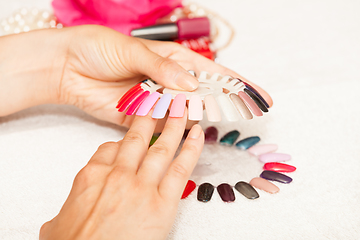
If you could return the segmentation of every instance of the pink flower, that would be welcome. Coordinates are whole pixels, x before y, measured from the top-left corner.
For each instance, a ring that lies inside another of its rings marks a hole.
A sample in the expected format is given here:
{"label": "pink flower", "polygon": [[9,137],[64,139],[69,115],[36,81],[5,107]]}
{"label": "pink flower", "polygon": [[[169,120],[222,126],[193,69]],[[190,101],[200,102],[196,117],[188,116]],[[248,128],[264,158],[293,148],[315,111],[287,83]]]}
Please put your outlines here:
{"label": "pink flower", "polygon": [[132,29],[155,24],[157,19],[169,14],[174,8],[181,6],[181,0],[53,0],[52,5],[53,6],[55,15],[59,21],[65,26],[72,26],[86,24],[94,24],[103,25],[128,35]]}

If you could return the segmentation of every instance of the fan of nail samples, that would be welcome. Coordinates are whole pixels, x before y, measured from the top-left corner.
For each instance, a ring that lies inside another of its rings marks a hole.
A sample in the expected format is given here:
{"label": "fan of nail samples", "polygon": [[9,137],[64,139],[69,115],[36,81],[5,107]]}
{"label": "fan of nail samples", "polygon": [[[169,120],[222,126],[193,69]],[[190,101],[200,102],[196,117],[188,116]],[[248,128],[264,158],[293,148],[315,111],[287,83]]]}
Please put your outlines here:
{"label": "fan of nail samples", "polygon": [[241,117],[245,119],[251,119],[255,116],[262,116],[264,112],[268,112],[269,105],[259,93],[257,90],[247,83],[237,78],[233,78],[229,76],[223,76],[219,74],[210,75],[206,72],[201,72],[198,78],[199,82],[199,86],[194,92],[179,91],[166,88],[156,83],[150,79],[148,79],[136,85],[126,92],[118,102],[116,107],[119,112],[125,112],[126,115],[146,116],[155,104],[155,108],[151,116],[156,119],[161,119],[165,117],[168,109],[170,109],[169,117],[183,117],[185,106],[188,105],[188,120],[199,121],[203,119],[203,106],[205,106],[206,113],[208,121],[213,122],[220,122],[222,118],[221,109],[226,119],[232,122],[238,121]]}
{"label": "fan of nail samples", "polygon": [[[292,182],[292,178],[280,172],[294,172],[296,167],[279,162],[288,161],[291,159],[291,155],[280,153],[274,153],[279,147],[275,144],[269,144],[255,145],[260,142],[259,136],[252,136],[239,141],[234,145],[241,150],[245,150],[254,156],[258,157],[258,160],[265,163],[263,167],[264,171],[260,175],[260,177],[253,178],[249,183],[242,181],[237,182],[234,187],[240,193],[247,198],[253,200],[259,198],[259,195],[255,188],[271,193],[277,193],[280,189],[269,181],[275,181],[286,184]],[[202,202],[206,202],[210,201],[214,192],[215,188],[224,202],[231,202],[235,201],[235,195],[232,186],[227,183],[223,183],[216,187],[209,183],[204,183],[198,186],[197,199]],[[222,145],[229,146],[233,146],[239,137],[240,136],[240,132],[236,130],[229,132],[222,137],[219,142]],[[214,127],[208,127],[205,131],[205,143],[210,144],[217,143],[218,135],[218,130]],[[182,199],[187,197],[196,187],[196,183],[189,179],[182,196]]]}

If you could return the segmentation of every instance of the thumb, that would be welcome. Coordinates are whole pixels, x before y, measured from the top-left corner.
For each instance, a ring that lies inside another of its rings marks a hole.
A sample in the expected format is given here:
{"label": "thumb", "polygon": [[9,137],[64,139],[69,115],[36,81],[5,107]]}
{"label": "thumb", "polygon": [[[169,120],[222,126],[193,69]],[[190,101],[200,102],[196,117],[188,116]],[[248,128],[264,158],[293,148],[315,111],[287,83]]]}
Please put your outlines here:
{"label": "thumb", "polygon": [[167,58],[164,58],[157,54],[151,51],[150,51],[145,45],[141,55],[133,60],[135,61],[134,65],[138,72],[149,77],[161,85],[167,88],[179,90],[193,91],[198,87],[199,83],[197,79],[183,68],[179,64],[172,60]]}

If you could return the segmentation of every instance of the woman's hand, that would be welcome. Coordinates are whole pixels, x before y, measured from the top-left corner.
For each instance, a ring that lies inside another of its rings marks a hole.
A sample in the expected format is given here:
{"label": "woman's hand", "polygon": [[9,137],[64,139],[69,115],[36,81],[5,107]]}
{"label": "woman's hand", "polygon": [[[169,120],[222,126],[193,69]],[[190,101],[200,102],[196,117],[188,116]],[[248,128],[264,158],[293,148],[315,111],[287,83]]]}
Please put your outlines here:
{"label": "woman's hand", "polygon": [[[100,119],[124,126],[129,127],[135,117],[117,112],[115,108],[117,102],[126,91],[137,83],[149,77],[165,87],[175,89],[193,90],[197,88],[199,82],[186,70],[215,72],[236,77],[242,77],[234,72],[176,43],[145,40],[127,36],[105,27],[92,25],[87,26],[71,27],[58,30],[51,29],[4,37],[0,39],[0,74],[5,77],[0,78],[2,89],[0,89],[0,116],[5,115],[32,106],[45,103],[71,104]],[[271,106],[272,101],[269,95],[259,87],[255,86]],[[11,106],[7,102],[12,102]]]}
{"label": "woman's hand", "polygon": [[53,240],[60,239],[129,239],[133,240],[154,239],[165,239],[171,228],[177,211],[177,207],[184,188],[202,150],[204,139],[203,131],[199,125],[193,126],[186,139],[179,155],[173,160],[174,155],[178,147],[183,135],[187,118],[186,112],[182,118],[169,118],[161,135],[152,147],[148,148],[157,120],[151,118],[151,112],[145,117],[136,117],[130,129],[122,140],[118,142],[111,142],[101,145],[85,167],[76,176],[70,195],[57,216],[42,226],[40,233],[40,240],[49,239]]}

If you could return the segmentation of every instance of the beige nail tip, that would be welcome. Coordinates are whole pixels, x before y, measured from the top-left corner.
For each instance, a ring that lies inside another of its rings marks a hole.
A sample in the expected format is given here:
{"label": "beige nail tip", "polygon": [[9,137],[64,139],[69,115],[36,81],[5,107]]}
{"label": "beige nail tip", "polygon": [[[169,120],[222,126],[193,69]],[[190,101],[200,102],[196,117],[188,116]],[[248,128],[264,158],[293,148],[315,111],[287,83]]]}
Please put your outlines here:
{"label": "beige nail tip", "polygon": [[208,121],[213,122],[220,122],[221,120],[221,114],[220,109],[213,95],[206,95],[204,99],[205,107]]}
{"label": "beige nail tip", "polygon": [[230,93],[230,98],[236,108],[244,119],[249,120],[253,118],[253,116],[250,111],[247,107],[246,105],[239,96],[233,93],[231,95]]}
{"label": "beige nail tip", "polygon": [[249,184],[258,189],[263,190],[272,194],[279,192],[280,189],[275,185],[267,180],[259,177],[256,177],[252,179]]}

